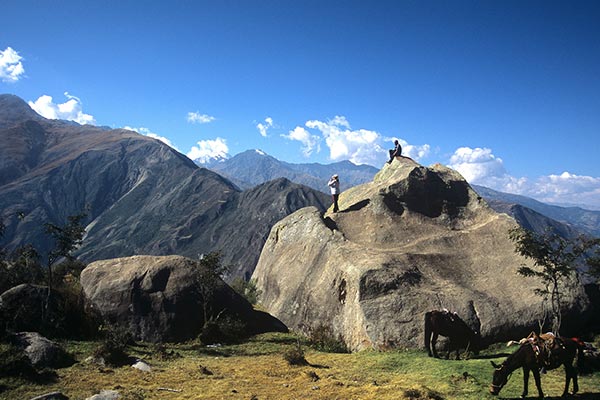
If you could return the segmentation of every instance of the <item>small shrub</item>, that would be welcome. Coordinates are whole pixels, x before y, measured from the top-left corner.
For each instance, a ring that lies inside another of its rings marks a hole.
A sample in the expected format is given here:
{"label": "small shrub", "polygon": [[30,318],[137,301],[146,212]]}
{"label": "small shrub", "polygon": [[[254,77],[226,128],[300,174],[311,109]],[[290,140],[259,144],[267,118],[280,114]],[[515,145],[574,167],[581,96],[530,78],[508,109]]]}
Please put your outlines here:
{"label": "small shrub", "polygon": [[199,337],[201,342],[206,345],[220,343],[238,343],[247,338],[247,325],[241,320],[234,316],[227,315],[216,320],[209,321],[205,324]]}
{"label": "small shrub", "polygon": [[333,353],[348,353],[349,350],[342,338],[341,335],[335,336],[331,327],[323,325],[319,325],[319,326],[309,331],[309,342],[312,347],[319,351]]}
{"label": "small shrub", "polygon": [[245,298],[251,305],[256,305],[262,293],[262,291],[257,288],[255,280],[246,281],[239,277],[235,278],[231,284],[231,288],[235,290],[239,294]]}
{"label": "small shrub", "polygon": [[132,337],[129,331],[122,327],[110,327],[106,329],[104,339],[94,352],[94,357],[101,358],[109,365],[118,366],[125,365],[129,360],[126,350],[129,344],[133,343]]}
{"label": "small shrub", "polygon": [[297,345],[287,350],[283,355],[285,360],[291,365],[308,365],[308,361],[305,358],[305,354],[299,342],[297,342]]}
{"label": "small shrub", "polygon": [[153,356],[162,361],[171,360],[182,357],[180,356],[182,355],[172,350],[168,350],[164,343],[155,343],[152,347],[152,352]]}

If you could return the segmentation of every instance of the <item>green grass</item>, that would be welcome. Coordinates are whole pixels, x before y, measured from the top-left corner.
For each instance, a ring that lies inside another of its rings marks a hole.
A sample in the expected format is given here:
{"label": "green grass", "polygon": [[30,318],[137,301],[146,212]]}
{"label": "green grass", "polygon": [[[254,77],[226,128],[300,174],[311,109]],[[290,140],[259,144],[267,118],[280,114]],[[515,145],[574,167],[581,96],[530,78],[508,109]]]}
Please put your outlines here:
{"label": "green grass", "polygon": [[[352,354],[324,353],[307,347],[307,341],[292,334],[263,334],[240,344],[208,348],[193,342],[166,346],[168,357],[159,357],[156,346],[143,344],[129,347],[128,354],[146,360],[153,368],[152,372],[144,373],[127,366],[118,368],[104,367],[84,362],[92,353],[99,343],[70,341],[63,344],[80,362],[68,368],[61,369],[38,380],[15,377],[0,377],[0,399],[28,399],[41,394],[58,390],[73,399],[84,399],[106,388],[120,391],[123,400],[154,399],[249,399],[254,396],[261,400],[270,399],[347,399],[476,400],[493,398],[488,391],[493,370],[489,359],[500,362],[510,350],[499,346],[486,350],[477,358],[465,360],[448,360],[428,358],[424,351],[411,350],[378,352],[366,351]],[[562,368],[542,376],[542,383],[545,394],[551,398],[556,398],[563,392],[564,374]],[[580,377],[580,399],[600,399],[600,372]],[[522,373],[516,371],[497,399],[518,398],[522,390]],[[298,340],[302,344],[308,365],[289,366],[284,359],[285,352],[297,346]],[[529,393],[532,399],[538,393],[531,378]]]}

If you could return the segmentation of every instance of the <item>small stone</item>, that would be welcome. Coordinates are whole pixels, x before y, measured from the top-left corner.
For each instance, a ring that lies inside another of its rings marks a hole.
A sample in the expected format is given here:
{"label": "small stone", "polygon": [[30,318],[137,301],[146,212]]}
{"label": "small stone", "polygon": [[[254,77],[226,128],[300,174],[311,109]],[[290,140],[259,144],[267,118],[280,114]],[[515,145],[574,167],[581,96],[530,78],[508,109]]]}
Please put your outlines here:
{"label": "small stone", "polygon": [[144,372],[151,372],[152,368],[146,363],[140,360],[131,366],[134,368]]}

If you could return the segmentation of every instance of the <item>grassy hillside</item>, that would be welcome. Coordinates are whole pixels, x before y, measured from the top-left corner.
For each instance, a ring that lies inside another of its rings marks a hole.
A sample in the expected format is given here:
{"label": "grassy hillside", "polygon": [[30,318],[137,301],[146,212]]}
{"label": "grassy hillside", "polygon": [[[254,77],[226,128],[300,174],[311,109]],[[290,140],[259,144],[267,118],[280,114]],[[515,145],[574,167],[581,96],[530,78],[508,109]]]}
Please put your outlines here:
{"label": "grassy hillside", "polygon": [[[69,368],[58,370],[55,377],[47,376],[44,384],[16,378],[0,378],[0,399],[28,399],[44,393],[60,391],[71,399],[84,399],[103,390],[117,390],[124,399],[274,399],[435,399],[477,399],[492,398],[488,391],[493,369],[489,360],[502,361],[508,350],[502,346],[488,350],[477,359],[463,360],[443,360],[430,358],[422,351],[368,351],[351,354],[336,354],[319,352],[303,345],[308,366],[290,366],[283,355],[297,346],[298,338],[291,334],[266,334],[255,337],[243,344],[209,348],[190,343],[166,347],[166,353],[175,355],[160,358],[156,347],[152,345],[138,345],[129,349],[130,354],[142,358],[152,366],[152,372],[142,372],[128,366],[117,368],[102,367],[83,361],[92,354],[98,343],[80,342],[68,342],[64,345],[81,361]],[[557,397],[563,392],[564,374],[562,368],[542,376],[543,389],[547,396]],[[600,373],[580,377],[580,399],[596,399],[600,397]],[[522,373],[516,370],[499,399],[518,398],[522,389]],[[531,379],[529,394],[538,394]]]}

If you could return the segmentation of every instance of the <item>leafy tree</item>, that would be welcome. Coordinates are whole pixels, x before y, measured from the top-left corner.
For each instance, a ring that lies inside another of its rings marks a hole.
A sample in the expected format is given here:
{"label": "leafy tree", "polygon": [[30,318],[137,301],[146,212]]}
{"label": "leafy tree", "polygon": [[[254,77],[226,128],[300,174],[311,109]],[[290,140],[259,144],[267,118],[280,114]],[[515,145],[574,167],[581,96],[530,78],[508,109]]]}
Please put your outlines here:
{"label": "leafy tree", "polygon": [[223,275],[228,271],[228,267],[223,265],[221,261],[221,253],[217,251],[202,255],[199,260],[200,266],[196,274],[196,282],[202,301],[202,309],[205,327],[210,323],[216,321],[220,315],[224,310],[215,311],[215,295],[218,289],[223,285],[222,280]]}
{"label": "leafy tree", "polygon": [[68,224],[61,226],[49,223],[44,224],[45,230],[55,241],[55,247],[48,252],[47,268],[48,278],[48,285],[51,290],[53,286],[54,279],[53,274],[53,267],[58,260],[65,259],[72,262],[76,259],[71,254],[82,242],[85,232],[85,228],[82,224],[82,220],[87,217],[87,213],[82,213],[68,217]]}
{"label": "leafy tree", "polygon": [[577,277],[576,268],[586,249],[585,240],[581,238],[571,242],[554,232],[549,231],[539,234],[519,227],[510,230],[509,236],[516,246],[516,252],[533,261],[533,268],[522,264],[517,271],[520,275],[538,278],[544,287],[535,289],[535,293],[541,296],[550,303],[552,319],[552,330],[555,334],[559,333],[561,325],[564,292],[564,288],[570,278]]}

